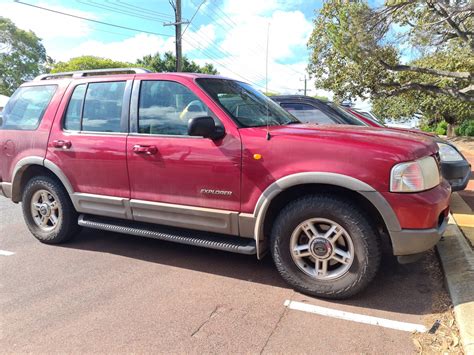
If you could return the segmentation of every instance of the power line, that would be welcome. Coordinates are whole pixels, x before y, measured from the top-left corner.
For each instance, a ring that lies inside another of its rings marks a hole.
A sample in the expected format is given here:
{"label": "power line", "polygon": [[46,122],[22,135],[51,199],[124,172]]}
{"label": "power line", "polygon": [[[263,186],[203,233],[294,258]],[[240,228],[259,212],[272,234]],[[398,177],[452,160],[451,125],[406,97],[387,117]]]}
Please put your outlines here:
{"label": "power line", "polygon": [[[225,56],[230,58],[220,58],[220,60],[224,60],[230,62],[230,66],[237,62],[234,60],[229,59],[233,58],[237,55],[231,53],[224,49],[216,45],[214,39],[211,39],[203,34],[200,34],[198,29],[193,25],[190,26],[195,30],[192,36],[196,36],[202,39],[200,40],[193,39],[199,43],[204,42],[208,48],[206,50],[215,54],[217,52],[216,56],[221,56],[221,55]],[[265,78],[262,74],[258,74],[254,71],[253,74],[259,81],[265,82]],[[206,14],[213,22],[213,18]],[[197,8],[197,6],[193,1],[193,3]],[[246,71],[249,72],[249,70]]]}
{"label": "power line", "polygon": [[[214,59],[208,59],[218,64],[226,69],[230,72],[239,77],[243,79],[247,82],[259,87],[264,88],[266,87],[264,86],[252,81],[245,77],[235,72],[224,64],[218,62],[218,60]],[[207,56],[212,58],[212,56],[204,49],[200,48],[199,44],[196,46],[188,40],[183,40],[186,42],[192,47],[198,50],[207,55]]]}
{"label": "power line", "polygon": [[96,20],[64,12],[44,7],[23,2],[18,0],[14,0],[16,3],[24,5],[43,10],[58,14],[75,18],[91,22],[109,26],[123,29],[137,32],[151,34],[161,36],[170,37],[174,37],[171,35],[160,33],[143,30],[138,29],[109,23]]}
{"label": "power line", "polygon": [[[211,53],[218,57],[223,55],[226,58],[218,58],[223,61],[227,61],[231,66],[238,62],[234,59],[234,55],[224,50],[222,50],[217,47],[213,47],[213,41],[208,37],[193,31],[192,36],[189,32],[188,36],[196,42],[198,43],[202,43],[207,46],[206,50]],[[248,72],[252,73],[259,81],[263,81],[266,79],[261,74],[247,70]],[[199,39],[194,38],[199,36]]]}
{"label": "power line", "polygon": [[186,31],[191,24],[194,18],[198,12],[200,8],[205,2],[207,0],[203,0],[199,6],[197,8],[193,15],[189,21],[187,25],[183,31],[181,35],[182,37]]}
{"label": "power line", "polygon": [[79,3],[92,7],[107,10],[111,12],[122,14],[133,17],[153,21],[164,21],[169,19],[163,16],[149,15],[144,14],[136,13],[138,11],[134,11],[123,9],[117,8],[113,6],[107,5],[102,4],[104,3],[98,3],[91,0],[86,1],[82,0],[75,0]]}
{"label": "power line", "polygon": [[113,0],[113,2],[110,0],[106,0],[107,3],[112,3],[117,6],[120,7],[124,8],[128,8],[135,11],[143,11],[147,12],[151,14],[156,14],[154,15],[165,17],[169,19],[173,19],[175,17],[173,16],[165,13],[159,12],[145,8],[137,6],[136,4],[130,4],[126,2],[119,0]]}
{"label": "power line", "polygon": [[[219,8],[216,3],[214,10],[212,7],[208,7],[208,10],[212,11],[217,17],[218,19],[222,21],[226,24],[228,28],[232,29],[233,28],[237,28],[238,24],[233,21],[226,13]],[[289,66],[284,66],[283,68],[291,71],[299,75],[305,75],[305,74]],[[266,51],[263,45],[259,42],[255,42],[256,46],[260,48],[262,51]],[[213,20],[212,16],[211,16],[207,14],[206,15]],[[217,11],[219,11],[222,15],[218,15]],[[255,54],[258,54],[253,50],[251,51]],[[248,47],[252,50],[254,48]],[[192,3],[196,6],[196,4]]]}

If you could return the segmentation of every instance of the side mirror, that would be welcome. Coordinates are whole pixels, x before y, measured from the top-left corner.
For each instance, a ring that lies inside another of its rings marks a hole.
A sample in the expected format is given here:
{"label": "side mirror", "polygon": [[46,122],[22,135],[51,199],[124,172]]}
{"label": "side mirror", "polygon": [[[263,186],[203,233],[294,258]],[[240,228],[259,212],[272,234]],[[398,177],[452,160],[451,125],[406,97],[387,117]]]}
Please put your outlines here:
{"label": "side mirror", "polygon": [[191,118],[188,122],[188,135],[193,136],[201,136],[205,138],[209,138],[215,140],[222,138],[225,134],[225,130],[221,127],[216,126],[213,118],[208,116],[198,117]]}

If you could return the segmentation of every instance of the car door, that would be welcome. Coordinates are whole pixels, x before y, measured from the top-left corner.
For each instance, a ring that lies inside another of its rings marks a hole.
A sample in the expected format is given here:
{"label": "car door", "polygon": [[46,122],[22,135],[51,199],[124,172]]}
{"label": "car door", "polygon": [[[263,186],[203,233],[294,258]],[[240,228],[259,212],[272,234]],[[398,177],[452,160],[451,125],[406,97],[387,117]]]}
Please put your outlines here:
{"label": "car door", "polygon": [[[192,91],[188,86],[188,82],[176,80],[136,80],[133,87],[131,110],[131,131],[127,141],[127,152],[131,194],[131,208],[135,220],[236,235],[238,234],[238,214],[240,207],[241,144],[238,130],[234,127],[224,127],[223,124],[204,102],[209,99],[194,85]],[[216,123],[226,129],[226,134],[223,139],[216,140],[200,137],[188,136],[187,131],[188,119],[199,116],[212,116]]]}
{"label": "car door", "polygon": [[82,212],[121,218],[129,218],[128,200],[130,196],[130,192],[126,159],[126,140],[128,132],[128,112],[132,80],[107,78],[98,82],[79,80],[74,82],[70,87],[54,123],[54,128],[51,132],[46,158],[57,166],[70,182],[74,191],[72,198],[76,208]]}

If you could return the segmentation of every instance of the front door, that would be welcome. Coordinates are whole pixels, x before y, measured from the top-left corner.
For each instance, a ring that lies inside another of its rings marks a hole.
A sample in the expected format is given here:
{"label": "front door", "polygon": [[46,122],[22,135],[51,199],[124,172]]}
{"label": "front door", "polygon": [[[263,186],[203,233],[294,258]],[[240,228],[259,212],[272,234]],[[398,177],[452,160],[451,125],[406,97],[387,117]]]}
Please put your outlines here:
{"label": "front door", "polygon": [[228,131],[224,138],[216,141],[200,137],[192,137],[187,134],[187,123],[190,118],[198,116],[214,116],[217,125],[223,125],[198,96],[184,84],[168,80],[144,80],[135,82],[132,96],[131,123],[131,132],[127,140],[127,155],[131,192],[131,204],[133,216],[136,220],[230,234],[238,234],[238,223],[237,218],[240,207],[240,186],[241,144],[237,129]]}

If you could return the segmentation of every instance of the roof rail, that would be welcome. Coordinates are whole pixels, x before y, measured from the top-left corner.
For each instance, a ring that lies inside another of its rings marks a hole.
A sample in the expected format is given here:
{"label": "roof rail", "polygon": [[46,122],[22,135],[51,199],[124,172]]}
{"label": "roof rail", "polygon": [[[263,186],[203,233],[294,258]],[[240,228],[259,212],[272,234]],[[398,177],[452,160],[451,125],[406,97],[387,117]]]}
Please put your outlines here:
{"label": "roof rail", "polygon": [[34,81],[49,80],[65,78],[79,78],[89,76],[111,75],[114,74],[137,74],[148,73],[152,72],[143,68],[111,68],[109,69],[104,69],[86,70],[66,72],[40,75],[34,78]]}

